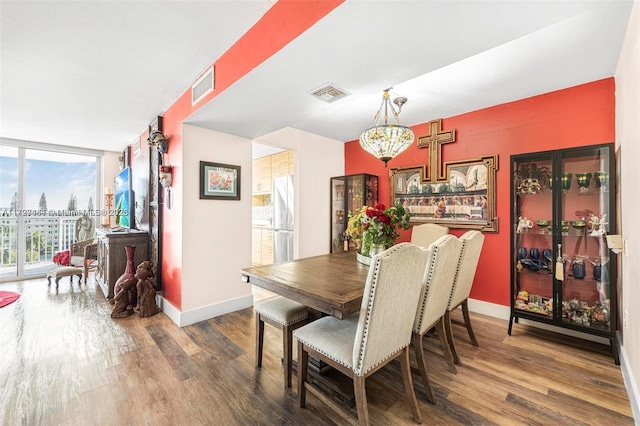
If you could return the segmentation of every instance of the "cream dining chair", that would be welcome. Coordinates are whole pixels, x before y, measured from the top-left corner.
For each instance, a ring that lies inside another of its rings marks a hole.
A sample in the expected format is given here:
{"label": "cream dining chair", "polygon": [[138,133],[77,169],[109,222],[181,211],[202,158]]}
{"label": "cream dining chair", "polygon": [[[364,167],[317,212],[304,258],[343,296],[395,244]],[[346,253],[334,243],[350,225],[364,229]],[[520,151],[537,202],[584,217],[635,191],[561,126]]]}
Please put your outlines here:
{"label": "cream dining chair", "polygon": [[426,224],[417,225],[412,227],[411,239],[410,243],[418,245],[422,247],[429,247],[429,245],[437,240],[441,237],[449,233],[449,228],[447,227],[431,223],[424,223]]}
{"label": "cream dining chair", "polygon": [[353,379],[357,414],[360,424],[369,425],[369,419],[365,383],[366,378],[394,359],[399,358],[404,385],[414,420],[420,424],[421,417],[413,387],[409,362],[409,347],[412,327],[422,286],[428,251],[413,244],[400,243],[373,257],[366,282],[359,315],[354,315],[342,321],[328,315],[296,330],[294,336],[298,341],[298,394],[300,406],[305,407],[307,389],[349,421],[353,416],[307,380],[309,353]]}
{"label": "cream dining chair", "polygon": [[435,325],[440,341],[444,356],[452,372],[456,372],[446,335],[444,324],[444,316],[447,308],[458,266],[462,246],[462,242],[453,235],[446,235],[441,237],[429,246],[427,250],[429,254],[424,283],[414,322],[412,337],[412,343],[416,355],[416,359],[422,378],[427,397],[431,403],[436,404],[436,399],[430,384],[427,371],[423,345],[423,336]]}
{"label": "cream dining chair", "polygon": [[[453,358],[456,364],[461,365],[460,359],[455,346],[452,330],[452,322],[465,326],[472,344],[477,347],[478,343],[472,328],[468,307],[468,299],[473,283],[484,240],[484,235],[479,231],[473,230],[467,232],[460,237],[462,244],[460,263],[445,315],[445,327],[448,340]],[[451,316],[451,312],[461,305],[463,317],[464,322],[452,321]]]}

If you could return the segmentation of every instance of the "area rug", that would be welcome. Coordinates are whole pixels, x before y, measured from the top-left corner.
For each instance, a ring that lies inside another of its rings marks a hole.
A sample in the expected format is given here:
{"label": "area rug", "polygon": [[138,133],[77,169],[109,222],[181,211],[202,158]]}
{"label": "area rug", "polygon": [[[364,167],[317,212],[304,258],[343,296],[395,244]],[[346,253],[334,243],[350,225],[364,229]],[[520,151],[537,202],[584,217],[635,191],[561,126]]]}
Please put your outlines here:
{"label": "area rug", "polygon": [[20,297],[19,293],[4,291],[0,291],[0,308],[1,308],[14,302]]}

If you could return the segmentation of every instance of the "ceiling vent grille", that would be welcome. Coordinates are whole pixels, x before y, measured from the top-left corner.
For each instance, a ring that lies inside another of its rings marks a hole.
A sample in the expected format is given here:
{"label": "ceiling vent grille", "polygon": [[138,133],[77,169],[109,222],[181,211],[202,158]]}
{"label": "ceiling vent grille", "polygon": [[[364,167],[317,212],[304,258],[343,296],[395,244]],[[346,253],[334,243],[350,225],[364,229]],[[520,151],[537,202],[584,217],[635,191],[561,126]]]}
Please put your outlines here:
{"label": "ceiling vent grille", "polygon": [[204,73],[192,86],[192,105],[194,105],[202,99],[202,98],[214,90],[214,67],[212,67]]}
{"label": "ceiling vent grille", "polygon": [[330,84],[327,84],[311,92],[310,94],[315,97],[325,102],[330,103],[345,97],[349,95],[349,93],[345,91]]}

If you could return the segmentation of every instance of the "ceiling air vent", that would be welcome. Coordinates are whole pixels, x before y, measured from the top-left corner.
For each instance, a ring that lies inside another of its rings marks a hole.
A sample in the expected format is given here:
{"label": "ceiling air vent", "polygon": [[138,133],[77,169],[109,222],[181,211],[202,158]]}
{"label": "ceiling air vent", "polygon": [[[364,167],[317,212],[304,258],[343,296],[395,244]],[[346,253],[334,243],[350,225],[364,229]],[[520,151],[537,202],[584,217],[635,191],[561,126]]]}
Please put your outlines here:
{"label": "ceiling air vent", "polygon": [[325,102],[330,103],[345,97],[349,95],[349,93],[345,91],[330,84],[327,84],[311,92],[310,94],[315,97]]}
{"label": "ceiling air vent", "polygon": [[194,105],[201,100],[204,96],[213,91],[214,87],[214,67],[212,67],[204,73],[192,86],[192,105]]}

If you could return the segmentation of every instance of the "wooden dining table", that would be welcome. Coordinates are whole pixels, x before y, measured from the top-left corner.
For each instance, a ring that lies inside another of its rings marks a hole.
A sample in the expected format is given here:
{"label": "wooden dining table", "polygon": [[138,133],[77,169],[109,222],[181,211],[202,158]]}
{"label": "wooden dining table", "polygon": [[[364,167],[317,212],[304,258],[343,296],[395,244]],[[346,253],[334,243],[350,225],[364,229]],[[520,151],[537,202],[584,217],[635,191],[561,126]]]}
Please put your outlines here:
{"label": "wooden dining table", "polygon": [[359,311],[368,274],[369,266],[356,261],[356,251],[348,251],[305,258],[279,263],[245,268],[241,270],[244,281],[303,304],[310,308],[342,320]]}
{"label": "wooden dining table", "polygon": [[[359,311],[370,266],[357,262],[356,251],[348,251],[305,258],[279,263],[245,268],[241,270],[243,281],[306,305],[309,309],[310,321],[314,320],[325,314],[340,319],[345,319]],[[353,384],[348,377],[333,369],[313,356],[309,356],[309,378],[319,387],[342,402],[348,407],[353,407],[355,403]],[[293,368],[297,371],[297,363],[293,360]]]}

